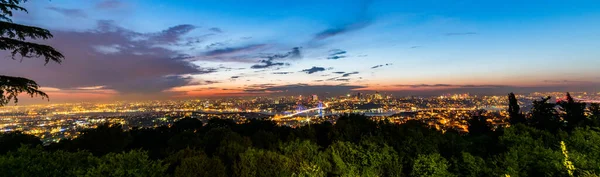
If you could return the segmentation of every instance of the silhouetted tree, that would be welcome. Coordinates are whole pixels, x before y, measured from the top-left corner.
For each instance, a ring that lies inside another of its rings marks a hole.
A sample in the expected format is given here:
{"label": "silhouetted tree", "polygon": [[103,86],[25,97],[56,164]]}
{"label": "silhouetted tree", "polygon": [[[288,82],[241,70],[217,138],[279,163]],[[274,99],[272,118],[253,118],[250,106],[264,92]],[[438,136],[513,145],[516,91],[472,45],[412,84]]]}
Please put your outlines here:
{"label": "silhouetted tree", "polygon": [[38,137],[32,135],[24,134],[21,132],[10,132],[8,133],[0,134],[0,154],[4,154],[9,151],[13,151],[18,149],[22,145],[27,145],[35,147],[35,146],[39,145],[43,144],[42,143]]}
{"label": "silhouetted tree", "polygon": [[347,114],[349,115],[344,115],[339,118],[336,123],[335,129],[333,135],[338,138],[334,140],[346,141],[350,141],[356,143],[360,141],[362,137],[375,135],[375,131],[377,130],[377,123],[371,120],[367,117],[363,115],[355,114]]}
{"label": "silhouetted tree", "polygon": [[555,132],[562,127],[562,124],[555,108],[556,104],[547,102],[552,98],[548,96],[548,97],[533,101],[533,107],[530,113],[530,122],[534,127]]}
{"label": "silhouetted tree", "polygon": [[94,129],[88,129],[82,132],[82,135],[76,139],[73,140],[70,149],[73,150],[86,150],[96,155],[104,155],[113,152],[121,152],[125,150],[125,149],[131,141],[131,137],[129,133],[122,130],[121,125],[114,125],[110,126],[107,122],[106,124],[101,125]]}
{"label": "silhouetted tree", "polygon": [[202,138],[200,137],[196,134],[192,132],[186,131],[179,133],[172,136],[168,142],[169,148],[169,152],[176,152],[185,148],[190,148],[194,149],[197,148],[201,148],[202,144]]}
{"label": "silhouetted tree", "polygon": [[483,114],[483,111],[479,110],[481,111],[476,111],[468,121],[468,128],[469,134],[473,135],[477,135],[486,134],[491,131],[491,128],[488,122],[487,121],[487,116],[486,118]]}
{"label": "silhouetted tree", "polygon": [[[18,56],[29,58],[37,58],[41,57],[45,59],[46,64],[51,61],[60,63],[64,57],[62,54],[50,46],[31,42],[33,40],[45,40],[53,37],[49,30],[41,28],[13,23],[11,19],[15,11],[20,11],[27,12],[27,10],[19,5],[27,0],[0,0],[0,50],[10,51],[13,59]],[[18,100],[17,96],[21,93],[25,93],[31,96],[40,96],[43,98],[48,98],[47,94],[39,90],[39,85],[34,81],[26,78],[0,75],[0,107],[7,104],[12,101],[17,104]]]}
{"label": "silhouetted tree", "polygon": [[174,136],[170,128],[165,126],[154,128],[147,128],[141,129],[135,128],[129,131],[130,134],[133,140],[129,144],[126,150],[142,149],[148,151],[150,157],[154,159],[162,158],[166,157],[170,155],[167,149],[169,144],[169,140]]}
{"label": "silhouetted tree", "polygon": [[526,121],[525,117],[521,114],[520,109],[520,107],[516,98],[515,94],[511,92],[508,96],[509,104],[508,112],[509,114],[509,120],[510,124],[525,123],[526,123]]}
{"label": "silhouetted tree", "polygon": [[585,111],[586,103],[584,103],[576,102],[568,92],[566,94],[566,100],[562,100],[557,104],[560,106],[560,110],[564,112],[563,116],[563,120],[566,121],[566,129],[570,131],[574,129],[575,127],[582,126],[586,120],[585,113]]}
{"label": "silhouetted tree", "polygon": [[177,132],[188,131],[192,131],[199,130],[201,127],[202,129],[203,124],[199,119],[195,118],[184,118],[174,123],[171,129]]}
{"label": "silhouetted tree", "polygon": [[589,125],[596,127],[600,127],[600,103],[592,103],[589,108],[590,112],[590,114],[589,118],[590,122]]}

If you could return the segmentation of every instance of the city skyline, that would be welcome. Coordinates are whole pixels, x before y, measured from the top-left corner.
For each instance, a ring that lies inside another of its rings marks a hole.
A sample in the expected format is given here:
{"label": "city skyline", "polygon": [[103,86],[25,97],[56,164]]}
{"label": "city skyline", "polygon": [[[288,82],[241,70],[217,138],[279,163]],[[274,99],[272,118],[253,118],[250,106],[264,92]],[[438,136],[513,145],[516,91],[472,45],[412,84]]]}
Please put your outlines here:
{"label": "city skyline", "polygon": [[[7,56],[0,68],[4,74],[27,77],[37,81],[53,101],[86,101],[128,99],[164,99],[227,96],[241,96],[331,94],[377,91],[408,95],[472,92],[480,94],[493,93],[548,91],[584,91],[597,92],[600,85],[598,51],[594,50],[598,45],[600,24],[596,19],[600,16],[600,10],[594,1],[579,1],[566,4],[558,1],[543,1],[488,3],[473,1],[428,2],[356,1],[349,3],[345,1],[304,1],[290,2],[270,1],[252,2],[218,1],[197,2],[189,1],[166,2],[97,0],[93,1],[75,1],[55,0],[24,3],[29,13],[15,13],[13,22],[48,28],[55,38],[40,43],[50,44],[65,55],[65,62],[44,64],[35,59],[11,60]],[[41,101],[23,96],[22,103]],[[9,55],[6,50],[1,52],[4,57]]]}

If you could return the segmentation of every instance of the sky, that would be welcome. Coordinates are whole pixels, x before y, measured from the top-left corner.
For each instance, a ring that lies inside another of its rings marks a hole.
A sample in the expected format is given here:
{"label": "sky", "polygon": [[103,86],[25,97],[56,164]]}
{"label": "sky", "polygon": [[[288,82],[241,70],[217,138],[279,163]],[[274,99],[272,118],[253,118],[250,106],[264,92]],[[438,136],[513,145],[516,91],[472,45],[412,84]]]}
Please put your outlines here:
{"label": "sky", "polygon": [[27,77],[38,82],[54,101],[85,101],[131,99],[164,99],[245,96],[316,94],[332,96],[354,92],[378,91],[400,95],[413,95],[470,92],[475,94],[541,91],[600,91],[600,11],[600,1],[558,1],[550,0],[512,1],[449,0],[445,1],[352,0],[326,1],[318,0],[288,1],[273,0],[257,1],[219,0],[189,1],[129,0],[89,0],[83,1],[61,0],[31,0],[24,4],[30,13],[15,13],[13,22],[50,29],[55,38],[38,42],[51,45],[64,54],[65,58],[61,64],[53,63],[44,64],[43,60],[32,58],[13,60],[6,51],[0,53],[5,59],[0,62],[0,74]]}

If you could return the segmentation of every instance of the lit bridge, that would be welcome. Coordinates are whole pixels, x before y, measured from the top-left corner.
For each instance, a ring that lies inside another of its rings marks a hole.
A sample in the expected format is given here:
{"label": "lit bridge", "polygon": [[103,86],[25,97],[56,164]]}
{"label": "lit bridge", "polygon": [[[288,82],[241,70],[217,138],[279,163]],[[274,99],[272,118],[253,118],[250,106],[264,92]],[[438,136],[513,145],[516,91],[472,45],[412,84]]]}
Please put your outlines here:
{"label": "lit bridge", "polygon": [[317,107],[312,108],[308,109],[302,109],[304,108],[300,105],[299,104],[296,112],[292,114],[288,114],[281,117],[278,118],[290,118],[301,114],[308,113],[313,111],[317,111],[319,112],[319,116],[323,117],[323,109],[328,107],[328,105],[327,103],[319,102]]}

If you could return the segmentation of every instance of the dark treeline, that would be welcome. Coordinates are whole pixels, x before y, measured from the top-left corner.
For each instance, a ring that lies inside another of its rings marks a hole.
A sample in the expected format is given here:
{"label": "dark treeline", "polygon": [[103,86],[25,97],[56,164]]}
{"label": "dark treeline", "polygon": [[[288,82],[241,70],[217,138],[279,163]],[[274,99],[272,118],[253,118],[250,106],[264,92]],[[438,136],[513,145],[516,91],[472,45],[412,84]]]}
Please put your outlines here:
{"label": "dark treeline", "polygon": [[123,131],[120,126],[105,125],[84,132],[77,138],[42,147],[39,138],[19,133],[8,133],[0,136],[0,176],[473,176],[595,176],[600,173],[600,108],[598,104],[588,105],[574,101],[568,94],[566,100],[549,104],[549,97],[534,102],[533,109],[527,113],[521,113],[516,97],[511,92],[509,110],[511,126],[492,130],[485,117],[474,116],[469,122],[469,134],[463,134],[453,131],[439,131],[413,119],[403,124],[395,124],[384,121],[376,122],[362,115],[344,115],[334,124],[329,123],[313,124],[297,128],[281,127],[270,121],[252,120],[243,124],[237,124],[228,120],[212,119],[204,125],[199,119],[185,118],[168,127]]}

